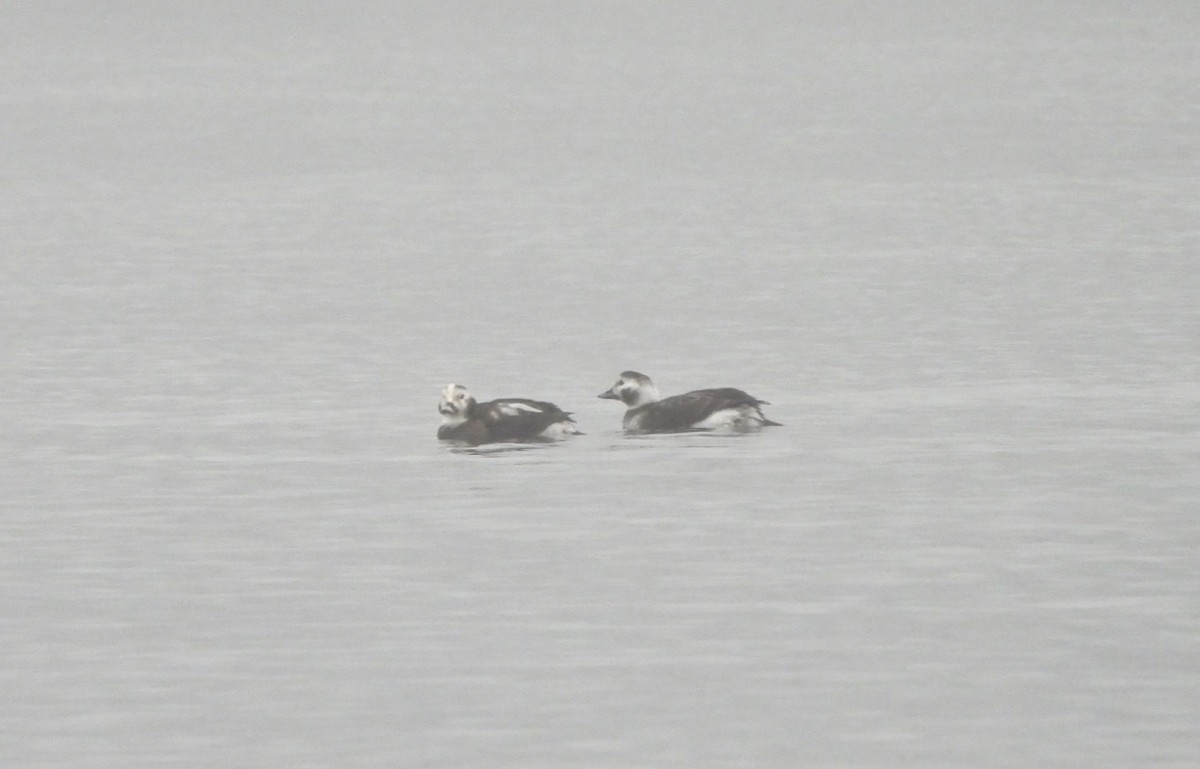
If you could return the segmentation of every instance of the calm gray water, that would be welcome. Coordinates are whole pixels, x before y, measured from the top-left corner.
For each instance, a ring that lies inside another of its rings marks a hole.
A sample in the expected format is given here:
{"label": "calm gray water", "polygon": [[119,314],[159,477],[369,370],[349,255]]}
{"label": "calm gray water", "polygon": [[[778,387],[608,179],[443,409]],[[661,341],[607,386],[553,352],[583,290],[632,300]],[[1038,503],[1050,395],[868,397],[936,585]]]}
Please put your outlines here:
{"label": "calm gray water", "polygon": [[[9,767],[1191,767],[1200,764],[1200,18],[1195,2],[968,5],[946,1],[901,11],[898,3],[366,5],[315,8],[204,4],[191,11],[122,3],[8,5],[0,13],[0,251],[0,617],[0,764]],[[751,436],[622,436],[619,406],[594,398],[628,367],[648,372],[665,392],[737,385],[772,403],[767,414],[787,426]],[[552,400],[575,413],[586,435],[561,446],[452,450],[435,441],[437,394],[451,380],[485,398],[520,395]]]}

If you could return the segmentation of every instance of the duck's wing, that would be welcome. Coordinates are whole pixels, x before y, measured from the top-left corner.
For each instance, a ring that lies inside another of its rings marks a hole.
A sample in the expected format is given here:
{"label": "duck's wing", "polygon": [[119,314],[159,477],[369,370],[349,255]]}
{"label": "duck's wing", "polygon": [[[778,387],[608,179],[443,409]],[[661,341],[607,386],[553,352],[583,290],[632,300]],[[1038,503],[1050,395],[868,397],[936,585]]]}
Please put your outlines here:
{"label": "duck's wing", "polygon": [[686,395],[702,394],[725,403],[722,408],[746,405],[756,406],[761,405],[769,405],[769,402],[756,398],[737,388],[713,388],[694,391]]}
{"label": "duck's wing", "polygon": [[726,403],[727,399],[712,395],[712,391],[694,391],[683,394],[672,396],[645,405],[630,411],[638,430],[650,432],[661,431],[681,431],[688,430],[721,408],[721,404]]}
{"label": "duck's wing", "polygon": [[539,436],[549,426],[562,421],[572,421],[568,414],[552,403],[520,398],[502,398],[476,405],[474,416],[487,427],[492,440],[499,441],[528,439]]}
{"label": "duck's wing", "polygon": [[635,409],[631,411],[629,423],[635,425],[637,430],[651,432],[685,431],[695,428],[718,412],[750,408],[761,414],[758,410],[759,405],[765,403],[736,388],[714,388],[698,390],[666,398]]}

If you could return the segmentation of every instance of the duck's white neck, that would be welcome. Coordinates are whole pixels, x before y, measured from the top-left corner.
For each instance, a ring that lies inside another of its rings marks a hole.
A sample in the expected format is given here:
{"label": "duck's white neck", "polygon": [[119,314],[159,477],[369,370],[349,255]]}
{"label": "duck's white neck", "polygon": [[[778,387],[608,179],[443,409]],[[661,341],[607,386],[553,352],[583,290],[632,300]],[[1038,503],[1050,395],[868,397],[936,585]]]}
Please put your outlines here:
{"label": "duck's white neck", "polygon": [[651,383],[644,383],[636,388],[626,391],[624,400],[628,408],[633,409],[651,403],[658,401],[660,398],[657,388]]}

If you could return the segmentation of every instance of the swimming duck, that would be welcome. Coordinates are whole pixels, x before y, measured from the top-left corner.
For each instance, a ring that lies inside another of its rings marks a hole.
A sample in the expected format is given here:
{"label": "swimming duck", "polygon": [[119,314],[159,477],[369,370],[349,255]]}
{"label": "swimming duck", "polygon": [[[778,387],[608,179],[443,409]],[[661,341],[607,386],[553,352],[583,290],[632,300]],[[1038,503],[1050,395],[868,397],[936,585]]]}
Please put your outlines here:
{"label": "swimming duck", "polygon": [[438,409],[444,420],[437,433],[439,439],[464,442],[473,445],[487,443],[561,439],[571,435],[580,434],[571,416],[552,403],[521,398],[505,398],[479,403],[464,386],[452,383],[447,385],[441,393]]}
{"label": "swimming duck", "polygon": [[781,425],[765,417],[760,407],[768,404],[738,389],[732,388],[701,389],[661,399],[657,389],[649,377],[636,371],[624,371],[611,389],[599,394],[598,398],[622,400],[627,407],[623,422],[624,429],[629,432],[677,432],[693,430],[725,429],[735,431],[753,431],[765,426]]}

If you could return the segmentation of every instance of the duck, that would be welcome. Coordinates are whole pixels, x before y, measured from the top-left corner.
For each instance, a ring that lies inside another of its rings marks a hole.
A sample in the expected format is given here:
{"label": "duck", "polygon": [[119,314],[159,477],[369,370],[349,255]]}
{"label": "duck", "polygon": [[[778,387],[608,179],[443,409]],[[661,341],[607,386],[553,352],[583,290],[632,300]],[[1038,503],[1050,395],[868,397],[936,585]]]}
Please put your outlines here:
{"label": "duck", "polygon": [[628,407],[623,420],[624,431],[634,433],[659,432],[680,432],[698,430],[728,430],[738,432],[754,431],[766,426],[782,426],[764,415],[760,407],[769,404],[739,389],[728,387],[696,390],[662,399],[650,376],[634,371],[623,371],[612,387],[597,396],[602,399],[620,400]]}
{"label": "duck", "polygon": [[454,441],[475,445],[498,442],[541,441],[559,440],[571,435],[581,434],[570,414],[552,403],[524,398],[503,398],[479,403],[464,385],[452,383],[443,388],[437,409],[444,419],[437,432],[439,440]]}

